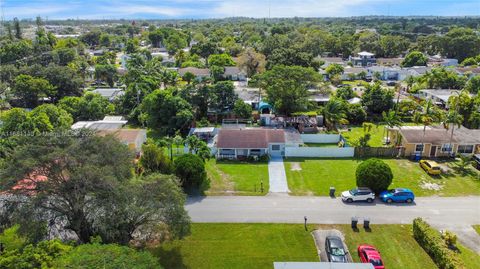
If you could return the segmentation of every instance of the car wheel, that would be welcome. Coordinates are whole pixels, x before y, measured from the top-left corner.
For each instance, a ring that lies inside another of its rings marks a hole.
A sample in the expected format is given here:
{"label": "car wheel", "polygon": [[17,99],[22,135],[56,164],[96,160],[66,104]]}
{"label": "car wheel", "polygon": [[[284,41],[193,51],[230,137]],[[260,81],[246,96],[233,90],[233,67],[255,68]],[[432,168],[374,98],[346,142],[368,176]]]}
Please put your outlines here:
{"label": "car wheel", "polygon": [[408,203],[412,203],[413,201],[413,200],[409,198],[405,201]]}
{"label": "car wheel", "polygon": [[372,198],[368,198],[366,201],[369,203],[372,203],[373,201],[373,199]]}
{"label": "car wheel", "polygon": [[345,201],[348,203],[352,203],[354,201],[350,198],[349,198]]}
{"label": "car wheel", "polygon": [[389,204],[390,204],[394,201],[392,199],[388,199],[385,201]]}

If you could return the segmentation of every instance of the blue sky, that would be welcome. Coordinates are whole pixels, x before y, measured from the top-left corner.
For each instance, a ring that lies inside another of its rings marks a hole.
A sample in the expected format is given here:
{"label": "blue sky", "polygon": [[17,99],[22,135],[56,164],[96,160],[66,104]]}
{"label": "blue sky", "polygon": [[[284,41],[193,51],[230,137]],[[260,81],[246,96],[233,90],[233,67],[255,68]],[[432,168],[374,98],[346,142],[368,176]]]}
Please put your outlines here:
{"label": "blue sky", "polygon": [[268,17],[270,12],[271,17],[292,17],[297,16],[306,17],[345,16],[374,15],[428,15],[449,16],[480,15],[480,0],[275,0],[127,0],[0,0],[3,7],[3,13],[6,19],[10,19],[14,17],[25,18],[33,18],[39,15],[51,19],[81,18],[85,19],[152,18],[164,19],[169,18],[219,18],[236,16],[257,17]]}

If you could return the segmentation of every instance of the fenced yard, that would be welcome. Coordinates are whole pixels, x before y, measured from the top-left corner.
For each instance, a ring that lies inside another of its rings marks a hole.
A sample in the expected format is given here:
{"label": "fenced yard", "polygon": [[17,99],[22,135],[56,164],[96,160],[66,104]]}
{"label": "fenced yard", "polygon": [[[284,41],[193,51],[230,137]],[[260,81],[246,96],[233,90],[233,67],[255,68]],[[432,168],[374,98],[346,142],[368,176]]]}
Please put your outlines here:
{"label": "fenced yard", "polygon": [[[331,185],[337,189],[337,196],[340,191],[351,189],[356,186],[356,180],[355,173],[357,166],[365,159],[355,158],[334,159],[304,158],[287,158],[285,162],[285,167],[289,188],[293,195],[314,195],[327,196]],[[430,196],[434,195],[445,196],[480,195],[480,173],[472,167],[466,173],[458,171],[456,162],[447,162],[442,164],[449,172],[441,176],[431,176],[425,173],[420,167],[418,163],[405,159],[382,159],[389,165],[392,170],[394,178],[390,188],[403,187],[412,189],[417,196]]]}

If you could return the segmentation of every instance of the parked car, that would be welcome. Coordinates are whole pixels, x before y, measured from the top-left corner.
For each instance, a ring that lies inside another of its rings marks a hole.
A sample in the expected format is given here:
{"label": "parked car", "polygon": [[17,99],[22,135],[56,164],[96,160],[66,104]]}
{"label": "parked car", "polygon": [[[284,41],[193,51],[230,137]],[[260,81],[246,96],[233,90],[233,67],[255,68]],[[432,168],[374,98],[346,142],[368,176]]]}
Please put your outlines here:
{"label": "parked car", "polygon": [[347,253],[344,247],[342,240],[337,236],[328,236],[326,237],[325,246],[326,255],[327,257],[329,262],[332,262],[347,263]]}
{"label": "parked car", "polygon": [[351,202],[361,201],[365,201],[370,203],[374,201],[375,197],[375,193],[371,190],[369,188],[359,187],[358,188],[352,189],[351,190],[342,192],[341,197],[344,202],[353,203]]}
{"label": "parked car", "polygon": [[438,175],[442,173],[441,168],[438,163],[434,162],[436,161],[424,160],[420,160],[420,165],[428,174],[433,175]]}
{"label": "parked car", "polygon": [[397,202],[401,202],[412,203],[414,200],[414,194],[411,190],[404,188],[397,188],[391,190],[385,191],[380,193],[380,199],[385,202],[388,203]]}
{"label": "parked car", "polygon": [[359,245],[357,251],[358,249],[358,254],[361,262],[364,263],[371,263],[374,267],[376,269],[384,269],[385,267],[381,258],[380,253],[376,248],[370,245]]}

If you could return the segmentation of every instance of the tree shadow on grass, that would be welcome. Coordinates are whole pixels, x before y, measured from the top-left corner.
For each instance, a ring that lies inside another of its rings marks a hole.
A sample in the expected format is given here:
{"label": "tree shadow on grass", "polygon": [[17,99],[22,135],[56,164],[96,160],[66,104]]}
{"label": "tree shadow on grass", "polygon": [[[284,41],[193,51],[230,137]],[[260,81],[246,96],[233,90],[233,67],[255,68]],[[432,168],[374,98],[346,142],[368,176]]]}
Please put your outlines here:
{"label": "tree shadow on grass", "polygon": [[170,249],[158,248],[155,250],[155,254],[159,259],[159,261],[163,268],[189,269],[191,268],[185,264],[184,263],[182,255],[180,249],[181,248],[177,246]]}

